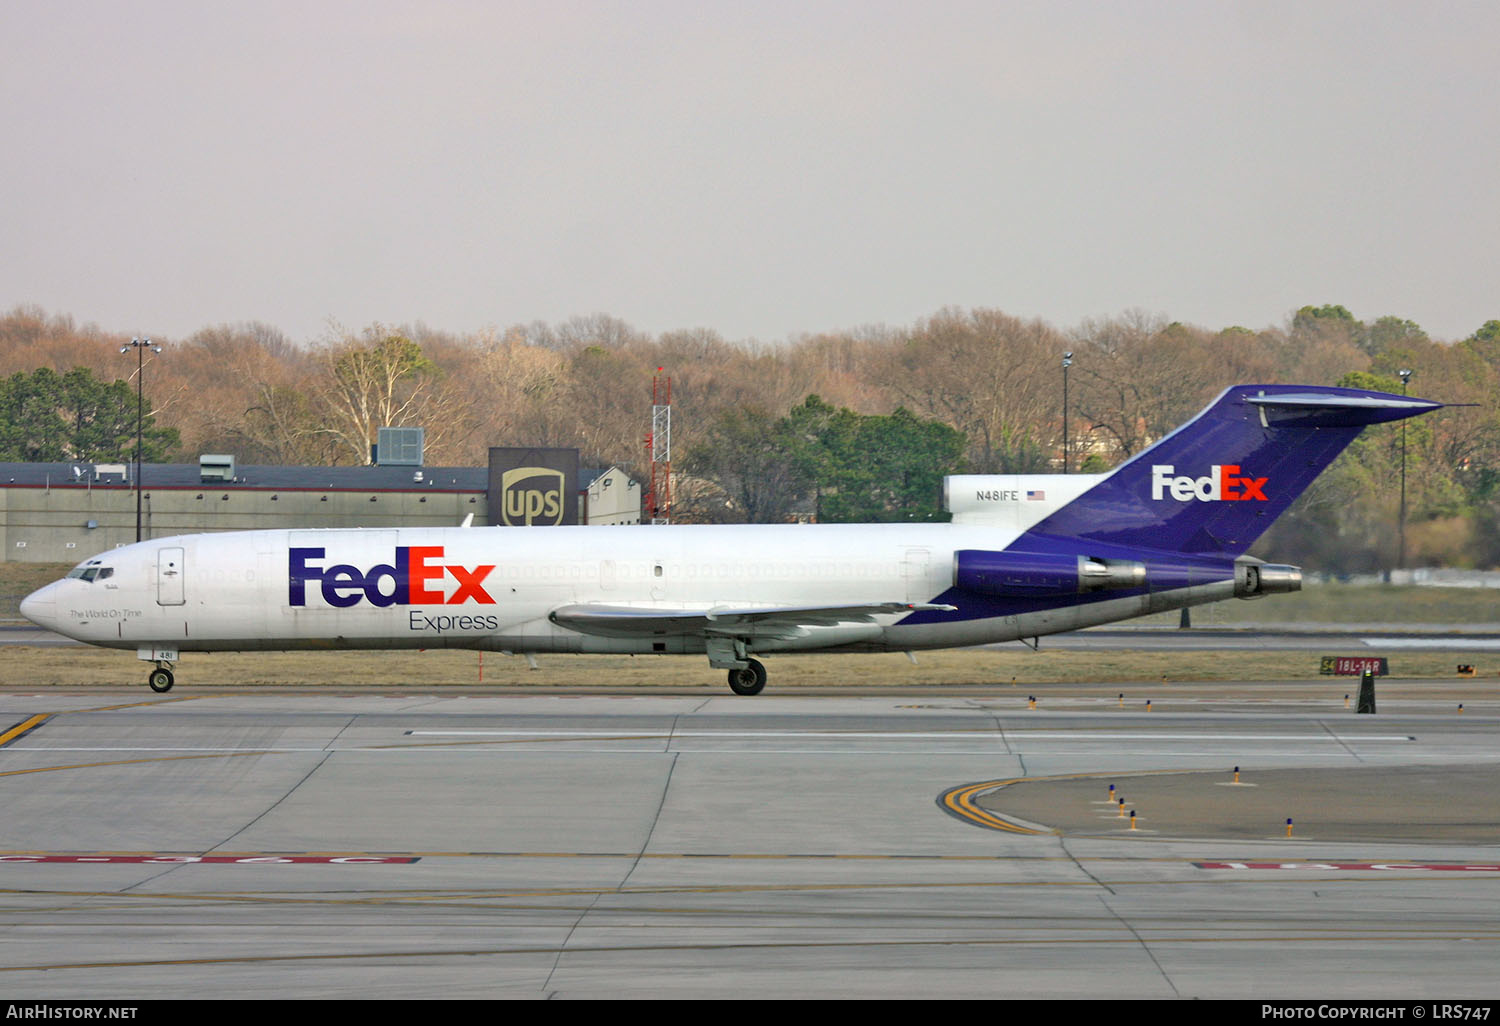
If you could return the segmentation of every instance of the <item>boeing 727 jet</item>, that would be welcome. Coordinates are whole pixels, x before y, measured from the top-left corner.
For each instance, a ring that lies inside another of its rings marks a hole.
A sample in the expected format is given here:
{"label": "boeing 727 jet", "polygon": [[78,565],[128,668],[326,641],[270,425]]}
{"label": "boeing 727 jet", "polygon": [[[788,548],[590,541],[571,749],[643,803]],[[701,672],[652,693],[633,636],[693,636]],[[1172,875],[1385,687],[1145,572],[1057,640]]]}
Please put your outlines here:
{"label": "boeing 727 jet", "polygon": [[1021,640],[1234,597],[1251,598],[1300,589],[1301,569],[1248,557],[1245,551],[1364,427],[1439,410],[1438,402],[1358,389],[1285,385],[1238,385],[1225,390],[1198,416],[1108,474],[959,476],[945,479],[951,524],[594,527],[516,527],[269,530],[166,537],[127,545],[87,561],[24,599],[20,611],[37,625],[89,644],[125,649],[154,664],[147,683],[160,693],[173,687],[173,665],[183,652],[316,649],[460,648],[525,653],[697,653],[724,671],[735,694],[756,695],[767,683],[761,656],[777,652],[907,651]]}

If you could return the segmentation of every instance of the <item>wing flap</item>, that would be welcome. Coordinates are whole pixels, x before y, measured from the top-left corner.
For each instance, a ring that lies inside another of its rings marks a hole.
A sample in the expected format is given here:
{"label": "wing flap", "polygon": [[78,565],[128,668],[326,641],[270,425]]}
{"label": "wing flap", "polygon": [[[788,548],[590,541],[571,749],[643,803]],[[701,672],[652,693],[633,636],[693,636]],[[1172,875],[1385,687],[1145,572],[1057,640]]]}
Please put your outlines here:
{"label": "wing flap", "polygon": [[712,607],[704,609],[674,609],[645,606],[613,606],[601,604],[577,604],[560,607],[548,615],[552,623],[583,633],[614,637],[635,637],[643,635],[682,635],[791,638],[805,635],[806,628],[851,623],[872,623],[878,615],[898,615],[916,611],[952,611],[957,607],[941,604],[894,602],[821,606],[790,606]]}

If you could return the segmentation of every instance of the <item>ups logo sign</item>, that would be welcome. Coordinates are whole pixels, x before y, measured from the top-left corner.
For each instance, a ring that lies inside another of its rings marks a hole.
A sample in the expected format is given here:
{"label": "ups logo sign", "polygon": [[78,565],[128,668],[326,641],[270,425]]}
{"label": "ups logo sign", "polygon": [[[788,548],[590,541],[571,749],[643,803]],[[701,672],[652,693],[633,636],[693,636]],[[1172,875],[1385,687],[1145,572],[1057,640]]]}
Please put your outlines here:
{"label": "ups logo sign", "polygon": [[578,506],[579,454],[577,449],[493,447],[489,451],[489,468],[487,494],[489,524],[509,526],[554,526],[578,523]]}
{"label": "ups logo sign", "polygon": [[566,478],[563,471],[545,467],[526,466],[506,470],[501,477],[501,522],[508,526],[554,526],[562,523],[564,514],[564,491]]}

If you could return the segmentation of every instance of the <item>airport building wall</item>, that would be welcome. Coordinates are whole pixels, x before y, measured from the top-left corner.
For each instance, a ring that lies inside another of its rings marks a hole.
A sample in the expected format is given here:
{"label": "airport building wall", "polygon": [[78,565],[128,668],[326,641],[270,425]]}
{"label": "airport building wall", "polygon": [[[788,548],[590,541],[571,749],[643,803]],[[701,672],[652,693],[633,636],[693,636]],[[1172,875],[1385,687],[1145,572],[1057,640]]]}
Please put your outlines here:
{"label": "airport building wall", "polygon": [[[240,530],[346,527],[455,527],[472,513],[474,526],[490,525],[487,468],[338,467],[334,468],[248,466],[238,468],[233,480],[202,480],[199,465],[146,465],[141,493],[142,537],[146,539],[193,533]],[[127,465],[19,464],[0,464],[0,549],[6,561],[75,563],[136,540],[136,490],[130,479],[135,468]],[[589,483],[613,482],[588,509],[585,522],[631,522],[628,504],[634,499],[634,521],[639,522],[639,487],[617,468],[590,474]]]}
{"label": "airport building wall", "polygon": [[[188,490],[154,488],[142,492],[142,536],[146,538],[214,531],[327,527],[456,526],[472,511],[475,525],[488,524],[484,494],[321,491],[269,491],[219,487]],[[133,488],[55,486],[50,488],[0,488],[0,541],[8,561],[43,562],[75,562],[136,540],[136,502]]]}
{"label": "airport building wall", "polygon": [[591,479],[580,490],[581,518],[586,524],[621,526],[638,525],[642,523],[642,492],[639,484],[618,467],[610,467]]}
{"label": "airport building wall", "polygon": [[[489,523],[482,468],[339,467],[335,468],[244,466],[225,478],[211,478],[196,464],[147,465],[143,468],[141,496],[142,538],[149,539],[189,533],[260,529],[336,527],[455,526],[472,512],[476,526]],[[0,549],[8,562],[77,562],[136,540],[136,492],[132,466],[117,464],[0,464]]]}

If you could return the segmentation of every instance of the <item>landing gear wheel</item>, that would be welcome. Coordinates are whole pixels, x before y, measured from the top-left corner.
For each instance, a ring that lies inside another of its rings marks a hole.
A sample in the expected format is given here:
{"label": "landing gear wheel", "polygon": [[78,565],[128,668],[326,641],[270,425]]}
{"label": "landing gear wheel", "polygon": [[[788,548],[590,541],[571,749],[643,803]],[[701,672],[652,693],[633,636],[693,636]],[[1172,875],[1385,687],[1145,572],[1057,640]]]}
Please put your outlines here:
{"label": "landing gear wheel", "polygon": [[148,685],[154,692],[163,693],[170,691],[174,683],[174,676],[170,669],[162,668],[157,668],[148,675]]}
{"label": "landing gear wheel", "polygon": [[731,689],[735,694],[746,696],[758,695],[765,687],[767,680],[767,673],[762,663],[754,659],[749,659],[747,667],[728,670],[728,682]]}

